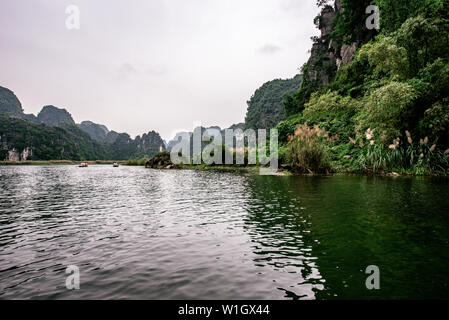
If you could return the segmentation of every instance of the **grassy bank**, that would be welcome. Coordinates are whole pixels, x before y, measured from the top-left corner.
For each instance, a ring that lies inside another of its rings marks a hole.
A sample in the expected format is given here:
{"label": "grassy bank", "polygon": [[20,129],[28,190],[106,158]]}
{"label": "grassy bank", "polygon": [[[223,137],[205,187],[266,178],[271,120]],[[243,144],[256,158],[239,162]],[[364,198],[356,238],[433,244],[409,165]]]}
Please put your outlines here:
{"label": "grassy bank", "polygon": [[132,166],[145,166],[149,158],[142,158],[140,159],[132,159],[125,161],[124,161],[120,163],[121,165]]}
{"label": "grassy bank", "polygon": [[148,160],[148,158],[143,158],[141,159],[133,159],[120,161],[112,160],[100,160],[84,161],[62,160],[41,160],[19,161],[0,161],[0,165],[6,166],[11,165],[78,165],[82,162],[86,162],[90,165],[111,165],[116,162],[124,166],[144,166]]}
{"label": "grassy bank", "polygon": [[29,161],[0,161],[0,165],[6,166],[11,165],[78,165],[82,162],[86,162],[90,165],[100,165],[105,164],[103,165],[111,164],[111,165],[116,161],[108,160],[83,161],[61,160],[41,160],[43,161],[37,160],[31,160]]}
{"label": "grassy bank", "polygon": [[[417,176],[423,177],[427,176],[440,177],[449,177],[449,175],[440,173],[416,173],[415,171],[405,170],[381,171],[357,170],[344,167],[338,167],[327,173],[312,173],[300,172],[283,169],[279,169],[277,175],[282,176],[320,176],[343,175],[355,175],[376,176],[380,176],[399,177],[397,176],[410,177]],[[178,168],[168,169],[161,169],[164,170],[174,170],[172,169],[185,170],[210,171],[227,172],[246,173],[259,174],[260,166],[243,167],[235,166],[219,166],[197,165],[185,165]]]}

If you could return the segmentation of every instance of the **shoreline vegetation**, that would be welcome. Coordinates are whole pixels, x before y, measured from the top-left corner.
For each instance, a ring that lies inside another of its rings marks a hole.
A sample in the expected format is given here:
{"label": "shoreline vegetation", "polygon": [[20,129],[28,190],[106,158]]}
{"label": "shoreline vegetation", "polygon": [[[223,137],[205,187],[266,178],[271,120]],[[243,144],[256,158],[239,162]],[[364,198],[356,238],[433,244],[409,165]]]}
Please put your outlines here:
{"label": "shoreline vegetation", "polygon": [[[375,170],[371,167],[363,169],[359,167],[342,166],[341,164],[334,162],[326,162],[326,169],[324,172],[319,166],[316,171],[308,170],[299,170],[293,166],[296,164],[290,160],[286,161],[285,158],[280,163],[278,171],[279,175],[301,176],[320,175],[326,176],[324,175],[344,174],[351,175],[356,174],[360,175],[383,176],[390,176],[394,177],[401,176],[449,176],[447,173],[443,174],[441,172],[409,170],[398,169],[390,170]],[[258,173],[260,169],[265,166],[259,165],[209,165],[203,164],[199,165],[187,164],[174,165],[170,159],[170,153],[166,151],[157,154],[145,163],[146,168],[167,170],[180,169],[201,170],[236,172],[241,172]]]}
{"label": "shoreline vegetation", "polygon": [[[260,169],[264,166],[256,165],[249,166],[235,165],[208,165],[204,164],[198,165],[187,164],[175,165],[171,164],[151,166],[148,165],[149,158],[147,158],[124,161],[103,160],[83,161],[89,165],[112,165],[117,162],[120,166],[136,166],[145,167],[149,169],[166,170],[185,170],[208,171],[258,174]],[[348,168],[340,167],[334,167],[332,171],[326,173],[302,172],[296,172],[283,165],[275,176],[322,176],[345,175],[385,176],[392,177],[449,177],[448,174],[431,173],[423,174],[418,174],[411,172],[402,172],[400,170],[388,172],[388,171],[375,172],[371,171],[352,170]],[[0,161],[0,166],[65,166],[72,165],[77,166],[82,162],[69,160],[54,160],[44,161],[31,160],[27,161]]]}
{"label": "shoreline vegetation", "polygon": [[112,164],[118,161],[108,160],[99,160],[85,161],[63,160],[29,160],[25,161],[0,161],[0,166],[19,166],[36,165],[34,166],[43,165],[78,165],[82,162],[86,163],[89,165],[103,165]]}

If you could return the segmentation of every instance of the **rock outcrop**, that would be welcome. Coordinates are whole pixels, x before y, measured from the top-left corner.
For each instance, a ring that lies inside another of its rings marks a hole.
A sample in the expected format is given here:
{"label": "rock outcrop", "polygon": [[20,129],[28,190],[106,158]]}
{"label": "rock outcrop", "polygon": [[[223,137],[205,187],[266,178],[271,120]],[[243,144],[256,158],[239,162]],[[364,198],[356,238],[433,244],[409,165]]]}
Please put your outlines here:
{"label": "rock outcrop", "polygon": [[311,56],[306,64],[305,73],[306,80],[319,86],[327,84],[333,79],[338,68],[343,65],[350,63],[353,59],[359,44],[355,42],[351,44],[337,43],[333,38],[332,34],[337,14],[344,11],[341,0],[336,0],[333,7],[328,5],[323,8],[319,16],[316,17],[314,21],[321,33],[320,37],[316,38],[311,50]]}
{"label": "rock outcrop", "polygon": [[304,69],[306,81],[312,83],[319,85],[323,85],[329,83],[333,77],[337,69],[337,65],[336,44],[331,40],[331,36],[333,24],[332,24],[337,12],[335,8],[328,5],[323,8],[319,16],[316,17],[314,21],[316,25],[320,30],[321,34],[320,37],[315,38],[312,47],[310,57]]}
{"label": "rock outcrop", "polygon": [[343,44],[341,48],[340,55],[341,58],[337,58],[337,66],[340,67],[341,65],[345,65],[349,63],[354,59],[355,53],[358,47],[358,43],[352,43],[351,45]]}
{"label": "rock outcrop", "polygon": [[72,117],[70,113],[65,109],[61,109],[54,106],[48,105],[50,106],[44,106],[38,115],[37,119],[41,122],[50,126],[59,126],[63,124],[70,124],[75,125],[75,122]]}
{"label": "rock outcrop", "polygon": [[20,117],[23,119],[33,123],[39,123],[39,121],[37,117],[33,114],[24,114]]}
{"label": "rock outcrop", "polygon": [[0,86],[0,113],[7,113],[13,116],[21,117],[23,115],[23,111],[22,106],[19,100],[14,93],[10,90],[6,88]]}
{"label": "rock outcrop", "polygon": [[133,140],[127,133],[122,133],[118,134],[114,142],[110,145],[112,156],[114,160],[125,160],[130,159],[149,158],[160,152],[165,150],[164,142],[158,133],[153,131],[149,131],[151,132],[142,135],[142,137],[138,136]]}
{"label": "rock outcrop", "polygon": [[25,161],[31,158],[33,154],[33,152],[32,148],[28,147],[23,149],[20,155],[20,159],[21,161]]}
{"label": "rock outcrop", "polygon": [[336,9],[335,9],[330,6],[326,6],[321,12],[320,16],[316,17],[315,23],[318,27],[319,28],[321,33],[321,37],[325,37],[331,34],[332,30],[333,32],[332,26],[332,22],[335,17],[336,13]]}
{"label": "rock outcrop", "polygon": [[118,132],[114,131],[109,131],[106,136],[105,141],[106,143],[111,144],[115,142],[119,134]]}
{"label": "rock outcrop", "polygon": [[29,147],[24,148],[21,152],[16,148],[14,147],[10,148],[9,146],[5,135],[1,135],[0,138],[0,150],[2,155],[0,159],[0,161],[13,161],[15,162],[30,160],[33,154],[33,148]]}
{"label": "rock outcrop", "polygon": [[84,121],[79,124],[77,124],[80,129],[89,134],[90,137],[95,140],[101,142],[105,142],[107,137],[107,135],[109,132],[108,128],[106,126],[89,121]]}
{"label": "rock outcrop", "polygon": [[170,169],[180,167],[178,166],[173,164],[173,163],[170,158],[170,152],[166,151],[162,151],[164,152],[160,152],[153,157],[149,160],[147,161],[145,166],[146,168],[163,169]]}
{"label": "rock outcrop", "polygon": [[136,153],[137,157],[146,157],[150,157],[156,154],[165,150],[165,146],[164,142],[158,133],[154,131],[151,131],[146,134],[143,134],[142,137],[138,136],[135,139],[136,149]]}

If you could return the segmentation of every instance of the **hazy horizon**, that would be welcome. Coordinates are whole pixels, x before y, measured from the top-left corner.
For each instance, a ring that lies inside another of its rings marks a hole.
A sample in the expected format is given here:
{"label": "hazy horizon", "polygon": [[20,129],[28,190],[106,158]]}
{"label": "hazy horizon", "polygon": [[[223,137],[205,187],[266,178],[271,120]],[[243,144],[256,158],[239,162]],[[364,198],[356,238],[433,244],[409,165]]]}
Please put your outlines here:
{"label": "hazy horizon", "polygon": [[[225,127],[244,121],[247,108],[246,102],[258,87],[268,81],[279,78],[290,78],[299,73],[299,69],[307,60],[312,43],[310,37],[319,33],[312,21],[319,12],[315,0],[300,1],[286,0],[213,1],[209,0],[185,1],[150,1],[136,0],[133,4],[123,1],[63,1],[37,0],[32,2],[20,0],[0,3],[0,86],[7,87],[17,95],[26,113],[37,114],[45,104],[68,109],[77,123],[88,120],[107,126],[109,130],[129,133],[132,137],[155,130],[167,141],[178,131],[191,130],[194,124]],[[65,10],[69,4],[80,7],[80,30],[67,30],[65,23],[67,16]]]}

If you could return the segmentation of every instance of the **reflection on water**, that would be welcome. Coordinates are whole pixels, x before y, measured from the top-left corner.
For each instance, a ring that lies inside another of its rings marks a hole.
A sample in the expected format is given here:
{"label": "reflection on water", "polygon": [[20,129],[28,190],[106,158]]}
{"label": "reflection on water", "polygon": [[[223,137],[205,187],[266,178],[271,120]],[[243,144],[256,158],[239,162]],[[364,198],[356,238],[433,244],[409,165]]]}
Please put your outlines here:
{"label": "reflection on water", "polygon": [[[361,177],[356,176],[312,177],[277,177],[189,171],[163,171],[132,167],[92,166],[86,169],[66,166],[26,166],[20,167],[0,167],[0,299],[23,298],[54,299],[190,299],[257,299],[448,298],[449,260],[448,184],[446,179]],[[81,291],[68,291],[65,287],[65,268],[70,265],[78,265],[81,273]],[[365,288],[365,268],[369,265],[378,265],[381,273],[381,290],[370,291]]]}

